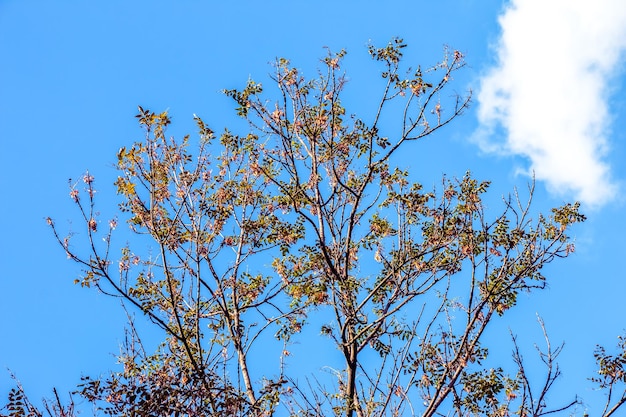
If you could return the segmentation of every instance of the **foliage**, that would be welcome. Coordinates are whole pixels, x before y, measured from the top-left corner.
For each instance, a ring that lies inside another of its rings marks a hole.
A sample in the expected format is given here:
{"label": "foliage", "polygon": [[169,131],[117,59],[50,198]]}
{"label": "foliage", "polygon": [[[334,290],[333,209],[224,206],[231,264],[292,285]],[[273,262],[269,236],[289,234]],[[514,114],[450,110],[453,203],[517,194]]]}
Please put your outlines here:
{"label": "foliage", "polygon": [[[619,353],[614,355],[607,353],[605,348],[598,345],[594,354],[598,368],[598,376],[590,379],[594,382],[602,389],[607,392],[607,400],[602,415],[608,417],[616,412],[626,401],[626,337],[621,335],[618,339],[618,346]],[[621,393],[618,391],[621,385]]]}
{"label": "foliage", "polygon": [[[551,411],[535,401],[519,353],[515,358],[520,373],[510,376],[503,369],[486,367],[489,350],[482,343],[487,325],[516,306],[519,294],[545,288],[543,266],[574,251],[567,230],[584,219],[577,204],[567,204],[533,220],[530,213],[532,186],[526,203],[515,193],[496,214],[487,211],[482,201],[490,183],[474,179],[469,172],[461,179],[443,178],[440,190],[429,191],[396,161],[399,153],[448,124],[467,108],[470,95],[442,103],[443,92],[464,63],[461,52],[446,50],[442,62],[428,69],[400,70],[405,44],[398,38],[382,48],[369,46],[369,55],[382,65],[383,90],[371,121],[348,114],[342,100],[346,79],[340,69],[345,52],[329,53],[318,78],[307,79],[285,59],[277,60],[273,77],[278,99],[266,99],[262,85],[250,80],[243,89],[224,92],[235,101],[237,114],[250,125],[249,133],[239,135],[225,129],[219,136],[199,117],[194,117],[200,136],[196,147],[187,136],[179,141],[166,136],[170,116],[139,107],[138,121],[146,138],[118,152],[117,192],[124,198],[119,208],[132,233],[119,232],[117,218],[105,222],[97,216],[94,179],[88,172],[82,179],[84,189],[73,183],[69,192],[82,217],[87,244],[74,247],[71,233],[65,238],[51,218],[47,220],[68,257],[83,267],[79,285],[97,288],[141,312],[167,336],[156,352],[148,354],[131,320],[120,362],[123,369],[100,378],[85,377],[76,392],[104,415],[150,415],[361,415],[541,415]],[[332,343],[343,366],[327,374],[302,375],[290,350],[299,339],[323,349]],[[599,384],[610,385],[618,365],[623,379],[623,363],[598,351],[602,370]],[[553,382],[552,360],[556,355],[548,352],[548,380]],[[551,383],[539,390],[543,398]],[[9,406],[9,415],[22,415]],[[54,415],[73,414],[61,409]]]}

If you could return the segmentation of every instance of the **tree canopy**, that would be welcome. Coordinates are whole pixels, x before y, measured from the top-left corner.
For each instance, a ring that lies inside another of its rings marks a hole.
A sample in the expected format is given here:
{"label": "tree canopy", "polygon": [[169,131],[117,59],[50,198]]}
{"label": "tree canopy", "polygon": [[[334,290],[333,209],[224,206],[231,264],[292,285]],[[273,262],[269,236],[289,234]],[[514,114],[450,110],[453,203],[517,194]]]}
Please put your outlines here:
{"label": "tree canopy", "polygon": [[[486,327],[515,307],[520,294],[543,290],[547,281],[543,267],[575,251],[569,232],[572,226],[585,220],[577,203],[565,204],[544,215],[531,211],[533,183],[523,197],[516,191],[503,199],[499,209],[482,204],[491,183],[474,178],[470,172],[461,178],[445,178],[432,190],[417,181],[420,174],[398,164],[398,155],[456,119],[470,104],[470,95],[451,95],[446,91],[455,73],[465,65],[462,53],[446,48],[441,63],[407,70],[402,65],[404,42],[396,38],[384,47],[369,46],[369,55],[382,66],[383,88],[378,102],[371,103],[373,117],[364,120],[346,110],[342,97],[347,79],[341,67],[345,51],[327,54],[317,77],[307,78],[285,58],[275,61],[270,97],[261,83],[249,80],[244,88],[225,91],[250,129],[242,135],[227,129],[218,134],[197,115],[198,140],[168,137],[169,114],[139,107],[137,119],[145,138],[120,149],[117,155],[118,179],[114,182],[122,199],[118,219],[99,218],[94,177],[87,173],[69,189],[83,225],[80,234],[65,234],[50,217],[48,223],[67,256],[81,266],[83,273],[76,283],[120,298],[129,311],[141,312],[165,337],[156,351],[146,349],[131,314],[119,369],[97,378],[85,376],[74,394],[91,404],[97,414],[127,416],[150,415],[433,416],[537,416],[571,409],[579,403],[576,395],[566,404],[547,404],[546,397],[560,373],[556,361],[561,348],[547,347],[539,353],[546,367],[544,380],[529,379],[515,336],[511,341],[514,370],[488,365],[489,343],[484,337]],[[626,399],[624,366],[626,355],[622,338],[617,356],[598,348],[596,356],[600,371],[594,381],[609,393],[603,416],[610,416]],[[19,386],[9,394],[8,415],[75,415],[74,400],[66,404],[57,397],[38,410]],[[294,343],[306,343],[312,352],[326,351],[331,360],[293,355]],[[303,370],[302,363],[313,363],[314,371]]]}

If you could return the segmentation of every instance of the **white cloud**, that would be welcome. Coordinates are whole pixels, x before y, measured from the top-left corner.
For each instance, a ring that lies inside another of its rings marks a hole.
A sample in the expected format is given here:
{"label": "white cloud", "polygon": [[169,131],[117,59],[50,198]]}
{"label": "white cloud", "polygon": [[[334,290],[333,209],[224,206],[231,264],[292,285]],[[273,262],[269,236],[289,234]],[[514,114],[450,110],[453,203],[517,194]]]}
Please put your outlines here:
{"label": "white cloud", "polygon": [[600,206],[615,197],[617,187],[610,174],[610,167],[603,159],[607,152],[611,121],[611,109],[607,107],[611,92],[610,83],[615,80],[626,48],[626,1],[620,0],[512,0],[499,19],[502,32],[496,48],[498,63],[482,77],[478,94],[480,127],[475,136],[484,150],[500,153],[521,155],[530,158],[529,172],[534,171],[536,178],[545,181],[549,190],[557,194],[572,195],[590,206]]}

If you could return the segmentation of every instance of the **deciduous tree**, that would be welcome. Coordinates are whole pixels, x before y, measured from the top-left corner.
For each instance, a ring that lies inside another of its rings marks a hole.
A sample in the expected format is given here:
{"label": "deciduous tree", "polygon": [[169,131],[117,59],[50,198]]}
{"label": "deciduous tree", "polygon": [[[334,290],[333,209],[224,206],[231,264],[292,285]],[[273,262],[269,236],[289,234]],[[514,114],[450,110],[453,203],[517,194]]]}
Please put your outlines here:
{"label": "deciduous tree", "polygon": [[[107,415],[278,415],[311,416],[443,415],[538,416],[576,403],[548,407],[543,399],[559,372],[552,367],[559,349],[544,352],[548,382],[534,391],[515,343],[517,374],[486,366],[489,352],[484,340],[485,328],[515,307],[519,295],[546,287],[543,266],[574,251],[567,231],[584,218],[575,203],[556,208],[548,215],[531,215],[532,186],[524,199],[516,192],[503,200],[499,211],[482,203],[490,182],[477,180],[469,172],[462,178],[444,178],[433,191],[417,181],[420,173],[399,165],[398,153],[419,150],[419,142],[448,124],[468,107],[470,96],[448,96],[446,89],[465,62],[460,51],[446,49],[441,63],[408,71],[401,66],[405,44],[398,38],[381,48],[369,46],[369,55],[382,65],[382,92],[371,117],[362,120],[344,108],[343,51],[325,56],[318,78],[307,78],[285,58],[277,60],[272,78],[273,93],[267,98],[262,85],[250,79],[243,89],[224,91],[236,103],[238,115],[249,124],[249,131],[239,134],[227,129],[217,135],[202,118],[195,116],[200,139],[167,137],[170,115],[139,108],[137,119],[146,137],[118,151],[116,189],[123,199],[118,220],[98,217],[94,178],[88,173],[69,190],[84,224],[81,235],[65,235],[51,218],[47,220],[68,257],[82,266],[83,274],[76,282],[122,299],[127,308],[142,313],[165,337],[156,352],[147,351],[131,319],[121,359],[122,369],[96,379],[85,376],[76,393]],[[330,372],[310,373],[300,370],[293,348],[298,341],[335,354],[340,367],[316,363]],[[624,379],[623,360],[598,351],[602,385],[613,387],[614,381]],[[32,413],[22,399],[19,387],[10,399],[9,412],[14,416]],[[74,409],[62,407],[60,401],[51,414],[70,415]]]}

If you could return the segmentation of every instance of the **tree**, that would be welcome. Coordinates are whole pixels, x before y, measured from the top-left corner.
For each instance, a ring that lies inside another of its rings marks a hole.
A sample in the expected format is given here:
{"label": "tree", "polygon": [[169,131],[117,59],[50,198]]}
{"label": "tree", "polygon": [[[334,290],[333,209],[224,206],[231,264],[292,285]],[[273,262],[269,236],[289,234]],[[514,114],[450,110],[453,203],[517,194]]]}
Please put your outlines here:
{"label": "tree", "polygon": [[[97,216],[94,178],[88,173],[69,190],[84,223],[84,244],[74,245],[75,235],[64,235],[50,217],[47,222],[69,258],[81,265],[84,273],[76,282],[122,299],[126,307],[142,312],[166,337],[154,354],[147,351],[131,317],[121,360],[123,369],[96,380],[85,376],[76,393],[107,415],[357,415],[479,415],[502,416],[514,413],[537,416],[574,406],[575,402],[549,409],[542,400],[556,378],[553,362],[558,353],[548,346],[546,384],[533,391],[517,346],[514,358],[520,372],[510,375],[500,368],[487,368],[488,348],[482,345],[486,326],[515,306],[519,294],[545,288],[544,265],[569,255],[574,249],[567,233],[571,226],[584,220],[577,203],[555,208],[550,215],[531,218],[532,185],[525,201],[517,193],[503,200],[501,212],[488,211],[482,201],[490,185],[467,174],[461,179],[442,178],[440,190],[428,191],[397,163],[397,154],[451,122],[467,108],[471,97],[456,96],[442,104],[441,94],[464,63],[461,52],[446,49],[442,62],[427,69],[401,70],[404,42],[397,38],[382,48],[369,46],[369,55],[382,65],[383,92],[370,121],[349,115],[341,102],[346,79],[340,70],[345,51],[325,56],[319,78],[307,79],[285,59],[277,60],[272,78],[277,99],[264,99],[262,85],[250,80],[243,89],[224,92],[236,102],[238,115],[250,125],[249,133],[239,135],[225,129],[218,137],[200,117],[194,116],[200,134],[197,147],[188,136],[179,141],[165,136],[170,119],[166,112],[158,113],[139,107],[138,121],[145,133],[145,139],[119,151],[117,189],[123,199],[119,213],[129,225],[130,234],[119,230],[117,218],[105,222]],[[304,374],[294,366],[293,344],[300,339],[324,349],[334,345],[340,367],[325,373]],[[8,407],[11,415],[38,413],[18,386]],[[69,416],[75,412],[58,401],[48,414]],[[259,355],[276,359],[274,364],[259,360]]]}

